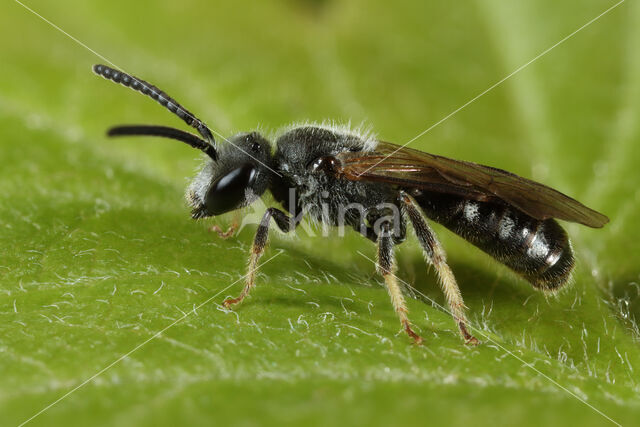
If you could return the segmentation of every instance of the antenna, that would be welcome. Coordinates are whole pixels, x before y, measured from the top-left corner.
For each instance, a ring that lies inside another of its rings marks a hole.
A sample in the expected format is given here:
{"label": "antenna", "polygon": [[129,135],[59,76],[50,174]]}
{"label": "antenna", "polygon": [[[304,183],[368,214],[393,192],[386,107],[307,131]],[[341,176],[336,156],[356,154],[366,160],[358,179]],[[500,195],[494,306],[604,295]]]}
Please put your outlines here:
{"label": "antenna", "polygon": [[[215,152],[215,140],[209,128],[199,119],[167,94],[155,86],[147,82],[128,74],[102,64],[97,64],[93,66],[93,71],[104,78],[123,85],[152,98],[183,120],[187,124],[197,130],[207,143],[212,146],[213,152]],[[156,134],[159,136],[167,136],[163,135]]]}
{"label": "antenna", "polygon": [[195,135],[191,133],[170,127],[151,125],[122,125],[110,128],[107,133],[108,136],[133,136],[137,135],[152,136],[158,136],[173,139],[184,142],[192,147],[202,151],[215,161],[217,157],[216,149],[212,145]]}

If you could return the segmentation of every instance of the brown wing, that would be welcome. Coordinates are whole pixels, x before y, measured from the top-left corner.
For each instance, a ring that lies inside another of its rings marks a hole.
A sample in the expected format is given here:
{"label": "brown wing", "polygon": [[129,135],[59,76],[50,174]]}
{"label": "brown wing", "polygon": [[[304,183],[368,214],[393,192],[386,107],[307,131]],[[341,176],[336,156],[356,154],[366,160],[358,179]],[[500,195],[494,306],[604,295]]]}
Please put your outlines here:
{"label": "brown wing", "polygon": [[350,180],[360,180],[390,183],[406,188],[415,188],[444,193],[455,194],[479,201],[492,201],[500,200],[539,220],[554,218],[579,223],[599,229],[609,221],[607,217],[589,208],[577,201],[549,187],[503,170],[470,162],[455,160],[380,141],[373,151],[349,152],[340,153],[337,157],[341,164],[338,168],[338,173]]}

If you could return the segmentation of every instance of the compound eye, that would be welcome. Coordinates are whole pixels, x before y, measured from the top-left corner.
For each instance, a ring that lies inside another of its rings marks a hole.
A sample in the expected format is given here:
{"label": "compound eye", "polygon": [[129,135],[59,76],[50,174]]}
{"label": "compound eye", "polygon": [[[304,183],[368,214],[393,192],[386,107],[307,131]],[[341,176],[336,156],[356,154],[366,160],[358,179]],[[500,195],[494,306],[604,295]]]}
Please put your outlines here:
{"label": "compound eye", "polygon": [[208,215],[219,215],[236,209],[240,207],[245,199],[247,189],[251,188],[255,181],[257,169],[252,165],[248,163],[242,166],[232,170],[213,183],[207,192],[205,198],[205,204]]}

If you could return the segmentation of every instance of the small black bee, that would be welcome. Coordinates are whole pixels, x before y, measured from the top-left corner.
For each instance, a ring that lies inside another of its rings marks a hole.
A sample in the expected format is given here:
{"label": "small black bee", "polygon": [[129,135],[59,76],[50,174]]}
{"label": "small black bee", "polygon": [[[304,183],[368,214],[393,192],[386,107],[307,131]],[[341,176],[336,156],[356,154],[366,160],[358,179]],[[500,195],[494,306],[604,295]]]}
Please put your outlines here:
{"label": "small black bee", "polygon": [[418,344],[423,339],[412,330],[404,298],[395,276],[394,246],[405,240],[407,218],[411,222],[427,262],[434,266],[455,321],[465,342],[474,345],[479,341],[468,332],[464,303],[454,276],[446,261],[445,253],[425,217],[442,224],[513,270],[539,289],[549,292],[557,290],[569,280],[574,263],[572,248],[566,233],[554,218],[598,228],[609,222],[608,218],[556,190],[497,168],[442,157],[399,146],[351,131],[330,126],[308,125],[293,127],[278,137],[274,146],[258,132],[236,134],[219,147],[207,126],[160,89],[142,80],[104,65],[94,65],[93,70],[96,74],[149,96],[197,130],[200,136],[165,126],[135,125],[115,126],[108,131],[109,136],[149,135],[176,139],[204,152],[210,158],[186,192],[194,219],[220,215],[249,205],[269,190],[287,212],[274,207],[267,209],[257,229],[253,244],[245,285],[239,297],[223,301],[226,307],[240,303],[254,287],[257,263],[266,246],[271,218],[284,233],[294,231],[304,215],[323,224],[332,226],[349,225],[378,245],[378,270],[384,278],[392,303],[406,333]]}

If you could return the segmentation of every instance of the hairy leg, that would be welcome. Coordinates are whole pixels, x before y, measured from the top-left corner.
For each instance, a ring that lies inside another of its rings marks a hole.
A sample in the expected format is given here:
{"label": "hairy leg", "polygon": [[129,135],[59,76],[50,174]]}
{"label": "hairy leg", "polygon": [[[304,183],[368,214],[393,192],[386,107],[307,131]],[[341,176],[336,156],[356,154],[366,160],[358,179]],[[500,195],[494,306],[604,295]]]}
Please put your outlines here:
{"label": "hairy leg", "polygon": [[248,272],[245,279],[245,284],[243,289],[239,296],[235,298],[224,300],[223,305],[228,308],[233,305],[240,303],[250,292],[255,285],[255,274],[259,259],[264,252],[268,241],[268,233],[271,220],[273,218],[279,228],[284,232],[289,232],[294,230],[300,222],[294,222],[294,219],[284,212],[275,208],[269,208],[264,214],[258,227],[255,235],[249,260],[248,268]]}
{"label": "hairy leg", "polygon": [[423,215],[422,210],[413,198],[401,191],[401,199],[404,204],[407,214],[413,225],[415,232],[424,252],[426,260],[435,267],[442,288],[448,303],[452,316],[456,322],[462,336],[467,344],[476,345],[480,342],[469,333],[467,326],[468,322],[465,313],[465,306],[458,286],[454,274],[446,262],[446,255],[443,249]]}
{"label": "hairy leg", "polygon": [[392,236],[388,226],[384,226],[378,237],[378,261],[377,265],[379,272],[383,277],[394,308],[406,333],[413,339],[416,344],[422,343],[423,339],[416,333],[412,330],[408,317],[408,311],[404,297],[395,275],[396,265],[394,255],[394,244]]}

